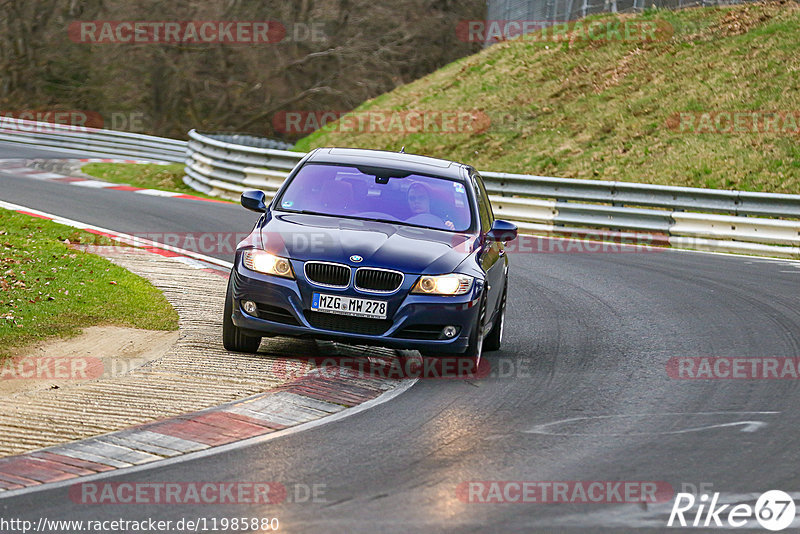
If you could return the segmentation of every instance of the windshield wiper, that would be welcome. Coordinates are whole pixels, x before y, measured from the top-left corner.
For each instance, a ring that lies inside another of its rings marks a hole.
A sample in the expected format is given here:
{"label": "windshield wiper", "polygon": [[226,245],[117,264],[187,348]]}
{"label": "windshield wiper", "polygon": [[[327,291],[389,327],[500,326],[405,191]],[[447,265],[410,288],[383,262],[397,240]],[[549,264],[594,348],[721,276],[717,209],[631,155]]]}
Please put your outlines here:
{"label": "windshield wiper", "polygon": [[316,215],[332,217],[338,217],[336,215],[308,210],[293,210],[289,209],[281,208],[283,212],[284,211],[288,213]]}
{"label": "windshield wiper", "polygon": [[425,229],[432,230],[440,230],[437,228],[416,224],[405,222],[407,221],[395,220],[390,220],[375,218],[361,217],[353,216],[354,219],[391,224],[397,224],[412,227]]}
{"label": "windshield wiper", "polygon": [[355,216],[351,216],[350,218],[361,220],[374,222],[378,222],[390,224],[405,224],[401,221],[397,220],[390,220],[378,218],[365,217]]}

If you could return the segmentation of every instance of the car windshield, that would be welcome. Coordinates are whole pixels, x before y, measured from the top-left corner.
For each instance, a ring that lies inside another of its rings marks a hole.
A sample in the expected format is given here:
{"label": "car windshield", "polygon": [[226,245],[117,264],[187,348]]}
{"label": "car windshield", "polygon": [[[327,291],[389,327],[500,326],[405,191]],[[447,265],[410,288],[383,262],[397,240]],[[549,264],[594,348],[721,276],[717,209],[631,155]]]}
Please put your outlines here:
{"label": "car windshield", "polygon": [[450,231],[467,231],[472,226],[472,217],[467,193],[463,183],[447,179],[379,168],[309,164],[303,167],[292,180],[280,199],[280,210],[304,212],[343,217],[376,220]]}

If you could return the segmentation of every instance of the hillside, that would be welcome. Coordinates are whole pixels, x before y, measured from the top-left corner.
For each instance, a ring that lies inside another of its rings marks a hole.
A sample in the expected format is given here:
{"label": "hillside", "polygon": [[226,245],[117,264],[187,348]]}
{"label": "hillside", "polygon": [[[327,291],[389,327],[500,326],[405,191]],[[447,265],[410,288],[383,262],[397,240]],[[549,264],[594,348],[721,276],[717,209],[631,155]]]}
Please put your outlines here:
{"label": "hillside", "polygon": [[[713,8],[696,8],[679,11],[649,11],[643,14],[594,16],[568,29],[569,42],[556,30],[501,42],[361,105],[354,113],[363,122],[344,122],[347,116],[300,140],[298,151],[320,146],[351,146],[399,150],[456,159],[486,170],[568,177],[777,192],[800,193],[800,7],[792,1]],[[450,112],[471,113],[474,119],[436,133],[438,118]],[[430,116],[429,130],[418,134],[418,123],[406,121],[410,112]],[[643,27],[644,40],[617,30],[621,27]],[[386,118],[382,125],[374,117]]]}

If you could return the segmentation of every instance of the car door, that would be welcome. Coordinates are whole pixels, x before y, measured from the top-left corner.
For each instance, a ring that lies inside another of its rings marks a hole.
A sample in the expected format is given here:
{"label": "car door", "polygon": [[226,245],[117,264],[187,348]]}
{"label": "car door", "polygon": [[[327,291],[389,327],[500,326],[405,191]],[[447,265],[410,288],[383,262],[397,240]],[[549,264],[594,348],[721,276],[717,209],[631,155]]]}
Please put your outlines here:
{"label": "car door", "polygon": [[487,321],[497,308],[502,293],[504,280],[505,264],[506,263],[504,246],[503,242],[490,242],[485,239],[485,235],[490,231],[494,220],[492,208],[481,177],[477,172],[472,172],[471,177],[477,200],[483,245],[479,257],[479,261],[482,268],[486,273],[487,287]]}

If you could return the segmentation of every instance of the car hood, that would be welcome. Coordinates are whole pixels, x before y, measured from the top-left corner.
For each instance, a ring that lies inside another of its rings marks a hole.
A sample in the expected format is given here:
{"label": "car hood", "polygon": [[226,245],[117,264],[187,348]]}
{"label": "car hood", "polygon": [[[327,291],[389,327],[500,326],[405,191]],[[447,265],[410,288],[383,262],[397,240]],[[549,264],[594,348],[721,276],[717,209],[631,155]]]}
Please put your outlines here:
{"label": "car hood", "polygon": [[[269,216],[260,233],[262,247],[274,254],[305,261],[312,260],[336,262],[357,266],[379,267],[419,274],[439,274],[451,272],[470,254],[475,243],[475,235],[457,233],[371,221],[305,214],[282,214]],[[360,262],[350,261],[350,256],[360,256],[364,259]]]}

